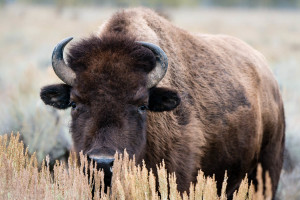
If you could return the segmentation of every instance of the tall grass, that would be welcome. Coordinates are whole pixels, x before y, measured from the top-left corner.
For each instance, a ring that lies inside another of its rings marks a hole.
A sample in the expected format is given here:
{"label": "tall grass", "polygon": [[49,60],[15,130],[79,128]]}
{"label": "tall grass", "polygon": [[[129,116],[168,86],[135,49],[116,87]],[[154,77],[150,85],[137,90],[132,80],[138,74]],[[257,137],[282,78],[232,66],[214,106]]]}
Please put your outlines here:
{"label": "tall grass", "polygon": [[[0,199],[12,199],[17,200],[22,199],[100,199],[104,200],[113,199],[120,199],[139,200],[143,199],[154,200],[164,199],[181,200],[219,199],[222,200],[227,200],[226,194],[227,176],[225,173],[221,196],[217,194],[216,182],[214,177],[205,177],[203,172],[199,171],[196,184],[191,183],[189,191],[182,194],[177,191],[176,175],[167,173],[164,162],[157,166],[158,176],[158,181],[156,181],[153,171],[146,168],[145,163],[141,166],[136,166],[135,161],[130,159],[126,151],[121,155],[116,154],[113,170],[112,184],[107,193],[104,192],[104,175],[103,171],[99,171],[93,163],[87,161],[87,157],[81,154],[78,160],[75,154],[70,155],[67,166],[64,162],[56,161],[52,174],[49,167],[49,156],[42,162],[42,166],[38,167],[37,159],[35,154],[31,155],[28,154],[28,149],[24,149],[24,145],[18,133],[15,137],[12,133],[9,138],[9,135],[0,136]],[[265,194],[263,194],[262,175],[261,168],[259,168],[258,179],[259,184],[257,192],[254,192],[254,187],[251,183],[249,187],[247,176],[243,180],[238,190],[234,192],[233,199],[236,200],[271,199],[271,185],[269,176],[265,176],[267,181]],[[158,187],[155,186],[158,182]]]}
{"label": "tall grass", "polygon": [[[50,156],[51,160],[59,159],[63,159],[64,155],[67,154],[72,145],[71,136],[68,132],[68,122],[70,117],[68,112],[64,112],[45,106],[39,97],[39,91],[42,86],[44,81],[44,85],[52,81],[56,81],[55,76],[52,71],[49,71],[50,76],[42,81],[43,74],[47,74],[47,71],[32,66],[21,72],[23,75],[16,80],[17,84],[11,84],[10,87],[0,90],[0,97],[1,101],[0,106],[0,113],[2,114],[0,117],[0,136],[4,133],[8,133],[12,131],[17,132],[22,132],[21,138],[26,145],[30,154],[36,151],[36,156],[39,163],[44,159],[46,155]],[[7,77],[8,80],[11,77]]]}

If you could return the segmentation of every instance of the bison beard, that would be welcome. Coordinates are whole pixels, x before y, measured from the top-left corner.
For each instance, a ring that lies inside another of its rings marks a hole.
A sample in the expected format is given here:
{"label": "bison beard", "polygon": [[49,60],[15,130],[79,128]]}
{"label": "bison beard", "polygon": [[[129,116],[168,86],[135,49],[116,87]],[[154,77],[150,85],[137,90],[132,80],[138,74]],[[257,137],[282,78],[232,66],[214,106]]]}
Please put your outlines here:
{"label": "bison beard", "polygon": [[115,152],[122,152],[125,148],[130,156],[136,155],[136,163],[140,164],[144,160],[148,168],[156,169],[156,165],[164,159],[168,172],[175,172],[177,177],[178,191],[188,191],[190,182],[196,182],[197,173],[200,168],[207,176],[215,174],[219,193],[226,169],[228,174],[227,196],[231,196],[247,172],[250,179],[256,183],[256,169],[259,162],[265,171],[269,171],[272,182],[273,197],[276,191],[282,165],[285,133],[284,109],[277,83],[262,55],[238,39],[229,36],[193,35],[172,25],[170,22],[148,9],[139,8],[125,10],[114,14],[100,29],[97,35],[82,40],[70,46],[66,64],[63,58],[63,48],[72,39],[69,38],[58,44],[53,53],[53,68],[58,77],[67,84],[48,85],[41,90],[41,98],[46,104],[59,109],[65,109],[71,106],[72,123],[70,128],[74,145],[74,149],[77,153],[81,151],[100,164],[107,170],[112,163],[112,158]]}

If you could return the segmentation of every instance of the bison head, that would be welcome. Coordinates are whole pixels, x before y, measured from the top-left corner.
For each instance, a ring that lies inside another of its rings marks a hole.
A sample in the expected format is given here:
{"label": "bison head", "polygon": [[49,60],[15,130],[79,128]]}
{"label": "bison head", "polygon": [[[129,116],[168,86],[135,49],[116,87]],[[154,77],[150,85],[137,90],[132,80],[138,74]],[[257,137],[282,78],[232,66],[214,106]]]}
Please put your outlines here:
{"label": "bison head", "polygon": [[41,99],[47,104],[59,109],[65,109],[71,106],[71,112],[72,120],[70,129],[74,144],[74,149],[78,152],[82,151],[92,159],[96,160],[104,168],[112,164],[114,152],[122,152],[125,148],[131,157],[134,153],[138,163],[143,159],[144,151],[147,139],[146,131],[147,127],[147,112],[158,112],[169,111],[177,107],[180,102],[180,99],[176,91],[166,88],[160,88],[155,86],[163,79],[167,70],[167,56],[158,46],[148,43],[142,42],[138,42],[131,38],[117,35],[98,37],[94,36],[76,43],[75,45],[71,46],[67,58],[67,65],[64,61],[63,56],[63,51],[64,47],[72,38],[66,39],[59,43],[54,50],[52,58],[53,69],[57,75],[65,84],[50,85],[41,89]]}

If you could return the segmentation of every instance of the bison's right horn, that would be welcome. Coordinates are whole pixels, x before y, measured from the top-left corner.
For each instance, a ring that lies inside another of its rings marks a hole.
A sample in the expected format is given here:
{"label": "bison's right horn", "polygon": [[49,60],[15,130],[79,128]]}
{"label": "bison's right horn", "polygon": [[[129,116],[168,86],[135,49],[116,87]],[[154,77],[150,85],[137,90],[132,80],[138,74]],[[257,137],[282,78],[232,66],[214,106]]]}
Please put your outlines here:
{"label": "bison's right horn", "polygon": [[151,88],[155,86],[162,80],[165,75],[167,71],[168,65],[168,60],[167,56],[163,50],[159,47],[151,43],[143,42],[137,42],[139,43],[143,46],[149,49],[153,52],[156,57],[156,66],[148,75],[147,88]]}
{"label": "bison's right horn", "polygon": [[57,44],[53,51],[52,58],[52,66],[56,74],[62,81],[68,85],[73,86],[76,76],[75,72],[69,67],[67,65],[64,61],[63,54],[64,47],[66,46],[68,42],[70,42],[73,38],[74,37],[70,37],[63,40]]}

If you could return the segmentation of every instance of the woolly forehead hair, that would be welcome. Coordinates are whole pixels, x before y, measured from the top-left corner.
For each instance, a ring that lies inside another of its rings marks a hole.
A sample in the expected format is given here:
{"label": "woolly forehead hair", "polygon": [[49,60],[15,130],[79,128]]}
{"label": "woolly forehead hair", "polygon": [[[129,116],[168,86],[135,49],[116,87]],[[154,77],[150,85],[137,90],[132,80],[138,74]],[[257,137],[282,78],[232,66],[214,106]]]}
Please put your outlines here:
{"label": "woolly forehead hair", "polygon": [[67,59],[69,66],[76,72],[80,72],[88,69],[90,65],[100,63],[110,63],[121,62],[127,65],[127,67],[132,67],[132,70],[140,70],[148,73],[152,70],[155,65],[156,61],[155,57],[151,50],[142,46],[141,44],[137,43],[135,39],[124,35],[110,34],[99,37],[95,36],[88,37],[90,38],[83,39],[75,44],[71,45]]}

